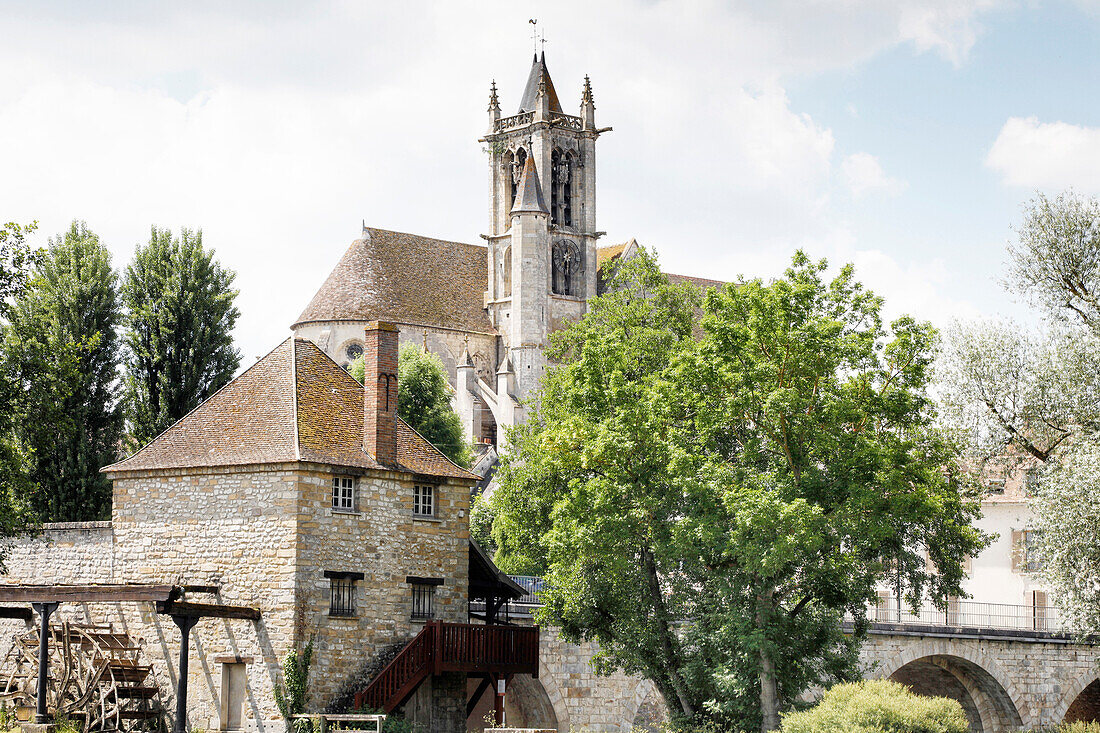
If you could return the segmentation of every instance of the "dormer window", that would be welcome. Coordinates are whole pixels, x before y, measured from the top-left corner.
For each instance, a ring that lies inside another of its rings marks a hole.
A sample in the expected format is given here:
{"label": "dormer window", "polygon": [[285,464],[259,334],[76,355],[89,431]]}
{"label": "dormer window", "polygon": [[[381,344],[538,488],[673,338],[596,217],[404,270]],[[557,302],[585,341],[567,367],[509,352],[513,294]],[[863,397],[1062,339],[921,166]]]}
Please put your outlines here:
{"label": "dormer window", "polygon": [[355,481],[354,477],[340,476],[333,477],[332,492],[332,508],[337,511],[348,512],[353,512],[356,510]]}
{"label": "dormer window", "polygon": [[414,486],[413,497],[413,514],[416,516],[431,517],[435,516],[435,501],[434,486],[429,484],[419,484]]}

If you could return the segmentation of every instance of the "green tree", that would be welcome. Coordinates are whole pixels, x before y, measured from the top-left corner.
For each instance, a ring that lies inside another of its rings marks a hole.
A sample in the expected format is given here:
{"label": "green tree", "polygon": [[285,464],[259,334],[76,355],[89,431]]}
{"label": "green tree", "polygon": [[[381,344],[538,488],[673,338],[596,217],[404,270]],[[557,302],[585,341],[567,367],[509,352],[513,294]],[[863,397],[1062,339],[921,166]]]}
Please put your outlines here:
{"label": "green tree", "polygon": [[30,452],[29,475],[39,488],[33,506],[44,521],[80,521],[104,519],[110,516],[111,484],[99,469],[117,459],[122,422],[117,393],[119,359],[117,329],[121,319],[116,277],[108,250],[83,222],[74,221],[67,232],[51,240],[26,290],[15,302],[4,338],[5,359],[15,372],[19,387],[16,436]]}
{"label": "green tree", "polygon": [[240,363],[240,354],[234,347],[232,334],[239,312],[234,303],[238,293],[232,286],[236,274],[217,263],[214,251],[202,248],[202,232],[185,229],[174,239],[170,230],[153,227],[148,245],[137,248],[133,261],[126,270],[122,291],[126,314],[127,370],[125,404],[131,448],[145,444],[189,412],[231,380]]}
{"label": "green tree", "polygon": [[[34,523],[34,516],[30,506],[35,487],[29,476],[26,452],[16,439],[17,411],[16,399],[19,395],[18,375],[6,359],[0,359],[0,538],[6,538],[32,527]],[[24,291],[31,274],[32,265],[41,254],[31,248],[26,239],[36,228],[36,224],[24,225],[8,223],[0,227],[0,325],[6,330],[14,302]],[[7,549],[0,543],[0,570]]]}
{"label": "green tree", "polygon": [[1006,287],[1027,299],[1044,318],[1040,328],[1024,329],[1015,324],[981,322],[956,326],[950,333],[940,370],[944,422],[967,442],[971,460],[979,464],[991,458],[1026,459],[1041,464],[1034,503],[1044,575],[1069,627],[1084,635],[1100,634],[1100,598],[1095,583],[1100,582],[1100,533],[1097,510],[1100,501],[1100,200],[1067,192],[1053,198],[1040,194],[1025,204],[1017,242],[1009,247],[1010,261]]}
{"label": "green tree", "polygon": [[[460,419],[451,405],[451,392],[444,366],[438,356],[413,344],[405,344],[400,348],[398,370],[399,394],[398,415],[423,437],[459,466],[468,467],[470,463],[470,452],[462,430]],[[364,364],[361,355],[349,366],[349,371],[361,384],[364,379]]]}
{"label": "green tree", "polygon": [[[826,265],[798,255],[784,277],[770,284],[756,281],[709,291],[703,300],[690,286],[671,286],[648,255],[628,263],[613,275],[613,291],[594,300],[582,321],[554,335],[549,352],[561,365],[549,372],[531,418],[512,433],[514,452],[503,457],[493,507],[497,559],[508,572],[546,572],[542,621],[560,626],[566,638],[599,641],[598,667],[645,675],[656,684],[676,717],[713,721],[723,726],[777,729],[779,712],[812,685],[853,676],[868,605],[883,580],[900,581],[913,605],[961,593],[962,560],[983,546],[984,537],[970,525],[979,505],[962,494],[954,473],[952,448],[931,428],[934,412],[926,391],[935,335],[930,326],[903,317],[886,330],[880,320],[881,301],[855,282],[850,266],[829,284],[821,278]],[[845,639],[840,624],[846,611],[856,619],[855,635]]]}
{"label": "green tree", "polygon": [[966,715],[957,701],[941,697],[925,697],[917,695],[901,684],[888,680],[871,680],[833,686],[812,709],[783,716],[782,729],[783,733],[965,733],[970,729]]}

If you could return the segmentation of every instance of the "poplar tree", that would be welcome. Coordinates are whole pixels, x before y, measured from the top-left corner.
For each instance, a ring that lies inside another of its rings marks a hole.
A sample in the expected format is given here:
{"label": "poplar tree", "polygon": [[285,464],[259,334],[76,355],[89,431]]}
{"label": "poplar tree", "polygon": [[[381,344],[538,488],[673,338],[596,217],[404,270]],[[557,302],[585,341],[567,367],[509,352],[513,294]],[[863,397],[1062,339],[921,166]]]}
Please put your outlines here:
{"label": "poplar tree", "polygon": [[116,277],[108,250],[83,222],[75,221],[66,233],[51,240],[25,292],[15,302],[5,336],[5,355],[20,388],[16,400],[16,435],[29,453],[29,477],[39,486],[32,505],[43,521],[83,521],[109,518],[111,501],[111,483],[99,470],[117,458],[122,425],[117,395],[119,362],[117,330],[121,320]]}
{"label": "poplar tree", "polygon": [[149,442],[231,380],[241,361],[233,342],[233,331],[239,312],[234,302],[239,292],[232,287],[236,274],[217,263],[214,251],[202,248],[202,232],[184,229],[174,238],[170,230],[153,227],[148,244],[137,248],[133,261],[126,270],[122,291],[126,314],[125,344],[127,353],[125,399],[129,446],[133,450]]}
{"label": "poplar tree", "polygon": [[[0,537],[9,537],[28,527],[34,519],[28,502],[33,490],[33,483],[27,475],[26,456],[14,435],[17,422],[15,399],[19,391],[14,372],[5,358],[0,363]],[[14,300],[24,292],[36,254],[25,239],[36,229],[36,224],[22,225],[10,222],[0,226],[0,321],[5,337]],[[0,570],[6,549],[0,545]]]}

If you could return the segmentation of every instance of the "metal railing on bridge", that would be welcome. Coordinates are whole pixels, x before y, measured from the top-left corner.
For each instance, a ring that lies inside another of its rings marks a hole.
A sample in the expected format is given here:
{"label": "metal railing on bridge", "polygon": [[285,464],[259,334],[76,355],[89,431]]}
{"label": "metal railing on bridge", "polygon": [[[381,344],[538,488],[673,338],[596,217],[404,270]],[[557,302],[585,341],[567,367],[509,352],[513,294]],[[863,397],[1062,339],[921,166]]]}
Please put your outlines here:
{"label": "metal railing on bridge", "polygon": [[[923,605],[918,613],[904,607],[899,609],[894,601],[881,603],[869,609],[868,618],[872,623],[894,624],[918,626],[958,627],[1005,630],[1056,632],[1061,630],[1057,608],[1052,606],[1041,606],[989,603],[965,600],[953,601],[949,603],[946,611],[937,608],[929,603]],[[544,579],[537,576],[509,576],[526,591],[524,595],[507,604],[506,613],[515,616],[529,616],[533,608],[542,604],[538,597],[544,587]]]}
{"label": "metal railing on bridge", "polygon": [[1059,615],[1056,607],[990,603],[970,601],[951,601],[945,611],[925,603],[917,614],[910,609],[891,604],[881,603],[870,610],[869,618],[872,622],[907,625],[959,627],[1006,630],[1026,630],[1050,632],[1060,631]]}

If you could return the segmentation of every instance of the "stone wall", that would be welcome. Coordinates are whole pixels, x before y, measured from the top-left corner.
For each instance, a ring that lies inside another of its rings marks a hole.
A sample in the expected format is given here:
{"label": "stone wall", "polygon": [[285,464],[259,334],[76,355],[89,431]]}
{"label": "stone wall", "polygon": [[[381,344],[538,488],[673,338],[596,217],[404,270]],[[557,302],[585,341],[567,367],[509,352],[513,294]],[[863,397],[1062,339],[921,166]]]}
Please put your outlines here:
{"label": "stone wall", "polygon": [[[431,518],[413,516],[413,481],[399,474],[381,474],[357,479],[358,506],[355,512],[336,512],[331,507],[332,471],[315,470],[302,477],[298,516],[300,531],[296,557],[298,568],[298,595],[305,638],[315,639],[313,688],[315,704],[322,707],[344,689],[349,678],[369,663],[378,651],[398,641],[409,640],[423,628],[423,620],[412,620],[412,591],[407,576],[441,579],[434,596],[435,619],[463,623],[467,622],[469,488],[457,483],[440,484],[435,489],[436,516]],[[364,579],[356,583],[356,616],[329,616],[329,582],[323,575],[325,570],[363,573]]]}

